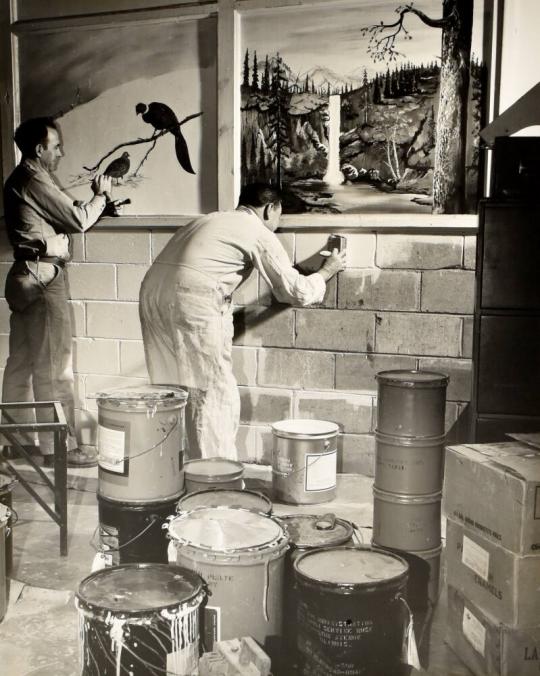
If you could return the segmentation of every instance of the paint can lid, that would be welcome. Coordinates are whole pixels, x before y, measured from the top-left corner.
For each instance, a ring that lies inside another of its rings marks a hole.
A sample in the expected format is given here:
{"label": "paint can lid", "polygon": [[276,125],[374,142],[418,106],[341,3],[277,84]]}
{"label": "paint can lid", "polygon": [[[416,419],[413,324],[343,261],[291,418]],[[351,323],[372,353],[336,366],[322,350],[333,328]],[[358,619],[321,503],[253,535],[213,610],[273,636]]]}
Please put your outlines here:
{"label": "paint can lid", "polygon": [[189,511],[199,507],[208,507],[223,506],[248,509],[270,514],[272,507],[272,502],[263,494],[255,491],[247,490],[240,490],[220,488],[210,488],[188,494],[178,502],[177,509],[177,513]]}
{"label": "paint can lid", "polygon": [[203,590],[203,580],[194,572],[172,564],[157,564],[143,563],[141,564],[125,564],[97,571],[88,576],[80,583],[77,595],[80,604],[91,606],[116,613],[140,613],[175,607],[192,599]]}
{"label": "paint can lid", "polygon": [[99,405],[109,408],[130,409],[165,409],[183,407],[187,403],[188,394],[185,390],[175,386],[146,384],[114,389],[93,394],[88,397],[97,399]]}
{"label": "paint can lid", "polygon": [[184,464],[184,469],[186,477],[194,481],[207,482],[224,482],[234,480],[242,477],[244,470],[243,463],[219,457],[209,458],[190,460]]}
{"label": "paint can lid", "polygon": [[306,419],[286,419],[272,423],[272,428],[275,435],[287,438],[312,439],[322,438],[336,435],[339,431],[339,425],[330,421]]}
{"label": "paint can lid", "polygon": [[235,552],[271,546],[286,537],[284,530],[277,520],[264,514],[240,508],[218,506],[216,507],[201,507],[182,514],[172,519],[168,526],[169,536],[178,543],[214,552]]}
{"label": "paint can lid", "polygon": [[395,370],[383,371],[376,374],[376,380],[381,384],[385,384],[398,387],[423,388],[437,388],[444,387],[448,384],[449,378],[446,374],[424,370]]}
{"label": "paint can lid", "polygon": [[0,503],[0,525],[2,525],[8,521],[11,515],[11,510],[7,507],[4,505]]}
{"label": "paint can lid", "polygon": [[284,515],[279,517],[286,525],[292,545],[298,548],[313,548],[333,545],[334,546],[345,544],[353,536],[353,527],[351,523],[345,520],[338,518],[333,515],[318,515],[296,514],[294,515]]}

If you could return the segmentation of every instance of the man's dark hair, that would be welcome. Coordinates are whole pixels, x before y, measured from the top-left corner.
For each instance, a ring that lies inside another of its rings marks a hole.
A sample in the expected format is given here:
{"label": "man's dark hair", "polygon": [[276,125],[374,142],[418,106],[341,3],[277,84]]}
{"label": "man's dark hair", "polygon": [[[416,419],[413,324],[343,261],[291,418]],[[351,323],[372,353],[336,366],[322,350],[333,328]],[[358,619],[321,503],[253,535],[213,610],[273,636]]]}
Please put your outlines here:
{"label": "man's dark hair", "polygon": [[282,200],[282,194],[279,188],[270,185],[265,183],[251,183],[242,187],[239,199],[239,206],[262,207],[269,203],[276,204],[280,203]]}
{"label": "man's dark hair", "polygon": [[14,135],[14,139],[17,145],[24,157],[33,157],[35,153],[35,149],[38,144],[44,143],[47,138],[49,129],[57,130],[56,124],[53,118],[49,117],[38,117],[29,119],[21,123],[16,130]]}

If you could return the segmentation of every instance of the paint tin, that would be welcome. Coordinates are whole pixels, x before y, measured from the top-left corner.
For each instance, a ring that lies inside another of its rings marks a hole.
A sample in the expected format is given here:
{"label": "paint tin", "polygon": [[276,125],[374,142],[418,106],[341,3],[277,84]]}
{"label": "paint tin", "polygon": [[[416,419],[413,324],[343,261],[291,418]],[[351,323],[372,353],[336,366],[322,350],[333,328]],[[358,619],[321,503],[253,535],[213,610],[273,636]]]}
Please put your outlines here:
{"label": "paint tin", "polygon": [[449,378],[444,374],[435,372],[416,370],[396,370],[379,372],[376,376],[378,383],[377,416],[377,430],[381,434],[410,437],[441,437],[444,433],[446,390]]}
{"label": "paint tin", "polygon": [[421,437],[411,438],[386,435],[377,432],[375,436],[376,442],[375,486],[379,489],[384,491],[407,494],[427,494],[442,490],[444,454],[444,436],[436,437]]}
{"label": "paint tin", "polygon": [[199,491],[187,495],[180,499],[177,506],[177,513],[188,512],[199,507],[211,507],[222,506],[248,509],[270,515],[272,511],[272,502],[263,494],[255,491],[247,490],[241,490],[213,488],[205,490]]}
{"label": "paint tin", "polygon": [[416,612],[425,610],[430,606],[436,605],[439,597],[440,583],[440,566],[442,545],[426,551],[407,552],[400,550],[391,550],[396,554],[406,560],[409,566],[409,576],[407,588],[407,600],[411,609]]}
{"label": "paint tin", "polygon": [[312,550],[301,555],[294,563],[298,597],[297,619],[300,666],[299,673],[303,676],[393,676],[400,673],[402,652],[409,615],[404,599],[409,567],[406,562],[395,554],[371,548],[336,547]]}
{"label": "paint tin", "polygon": [[203,507],[179,515],[171,520],[168,527],[171,544],[169,548],[169,560],[196,571],[208,586],[208,600],[204,611],[203,642],[205,651],[212,651],[214,642],[249,635],[258,641],[273,661],[279,657],[283,627],[282,604],[285,554],[288,548],[288,536],[279,519],[244,509],[218,506],[214,507]]}
{"label": "paint tin", "polygon": [[0,505],[6,506],[9,511],[9,517],[6,530],[5,547],[5,560],[6,574],[8,577],[11,575],[13,559],[13,520],[12,499],[12,491],[17,481],[15,478],[8,474],[0,472]]}
{"label": "paint tin", "polygon": [[404,495],[382,491],[374,487],[373,491],[374,499],[373,544],[378,546],[414,552],[429,550],[439,546],[441,535],[441,491],[426,495]]}
{"label": "paint tin", "polygon": [[337,424],[329,421],[302,419],[289,419],[273,423],[272,485],[275,500],[291,504],[317,504],[327,502],[335,498],[336,492],[337,450],[337,439],[339,428]]}
{"label": "paint tin", "polygon": [[7,612],[8,596],[8,584],[6,566],[6,541],[9,529],[8,525],[11,515],[11,511],[4,505],[0,503],[0,622]]}
{"label": "paint tin", "polygon": [[202,581],[195,573],[177,566],[165,564],[129,564],[101,570],[91,574],[80,583],[76,598],[79,620],[79,640],[81,676],[118,676],[122,674],[133,676],[147,676],[152,673],[158,676],[191,676],[198,673],[199,646],[199,608],[205,596]]}
{"label": "paint tin", "polygon": [[171,500],[142,504],[138,503],[120,502],[110,500],[98,493],[99,535],[101,549],[110,565],[130,563],[167,563],[168,559],[167,552],[168,540],[163,527],[168,518],[175,513],[179,495]]}
{"label": "paint tin", "polygon": [[210,488],[243,489],[243,478],[244,467],[242,463],[224,458],[217,457],[209,458],[197,459],[186,462],[184,467],[185,473],[185,483],[186,491],[189,493]]}
{"label": "paint tin", "polygon": [[103,497],[122,502],[138,502],[143,503],[171,499],[180,494],[184,486],[183,458],[184,446],[184,411],[188,394],[183,389],[167,386],[145,385],[131,387],[98,394],[98,439],[99,491]]}

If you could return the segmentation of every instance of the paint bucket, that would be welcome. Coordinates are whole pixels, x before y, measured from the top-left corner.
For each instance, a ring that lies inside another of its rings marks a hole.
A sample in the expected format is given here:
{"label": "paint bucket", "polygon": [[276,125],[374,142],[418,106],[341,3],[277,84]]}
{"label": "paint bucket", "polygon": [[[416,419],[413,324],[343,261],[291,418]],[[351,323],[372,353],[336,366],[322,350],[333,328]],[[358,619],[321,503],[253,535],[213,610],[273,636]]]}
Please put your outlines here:
{"label": "paint bucket", "polygon": [[8,523],[11,516],[11,511],[4,505],[0,503],[0,622],[7,612],[8,598],[8,584],[6,568],[6,541],[9,531]]}
{"label": "paint bucket", "polygon": [[404,598],[408,574],[408,563],[395,554],[370,548],[335,547],[312,550],[301,555],[294,563],[298,597],[297,619],[300,666],[299,674],[303,676],[388,676],[400,673],[402,652],[407,627],[410,619]]}
{"label": "paint bucket", "polygon": [[5,547],[5,564],[6,574],[8,577],[11,575],[13,559],[13,515],[14,511],[12,508],[12,491],[17,481],[15,478],[8,474],[0,472],[0,505],[6,506],[9,510],[9,517],[6,530]]}
{"label": "paint bucket", "polygon": [[441,437],[444,433],[446,394],[446,388],[449,378],[444,374],[435,372],[415,370],[394,370],[381,372],[376,375],[378,383],[377,416],[377,431],[383,434],[410,437]]}
{"label": "paint bucket", "polygon": [[384,491],[407,494],[427,494],[442,490],[444,455],[444,436],[434,437],[421,437],[411,438],[375,433],[376,443],[375,486],[379,489]]}
{"label": "paint bucket", "polygon": [[336,423],[320,420],[298,419],[289,419],[276,422],[272,426],[274,444],[272,458],[272,483],[275,500],[291,504],[317,504],[327,502],[335,498],[336,490],[337,442],[339,427]]}
{"label": "paint bucket", "polygon": [[224,458],[217,457],[192,460],[185,463],[184,469],[185,473],[185,488],[188,493],[211,488],[243,489],[243,478],[244,467],[242,463]]}
{"label": "paint bucket", "polygon": [[168,559],[167,553],[168,541],[163,527],[168,518],[175,513],[179,495],[171,500],[143,504],[112,501],[98,493],[99,534],[100,548],[110,565],[130,563],[167,563]]}
{"label": "paint bucket", "polygon": [[98,409],[98,439],[99,491],[101,495],[112,500],[144,503],[175,498],[182,492],[184,485],[183,461],[184,443],[184,411],[188,394],[184,390],[170,386],[144,385],[104,392],[97,395]]}
{"label": "paint bucket", "polygon": [[177,506],[177,513],[188,512],[199,507],[212,507],[221,506],[242,508],[260,512],[270,516],[272,509],[272,502],[263,494],[255,491],[247,490],[241,490],[212,488],[206,490],[198,491],[187,495],[180,499]]}
{"label": "paint bucket", "polygon": [[282,631],[282,603],[285,554],[288,548],[288,535],[278,519],[245,509],[218,506],[214,507],[203,507],[178,515],[169,522],[168,530],[171,541],[169,548],[169,560],[199,573],[208,586],[208,600],[205,608],[202,636],[205,651],[212,651],[214,642],[249,635],[258,641],[273,661],[279,659]]}
{"label": "paint bucket", "polygon": [[442,544],[437,547],[424,551],[409,552],[392,549],[394,553],[406,560],[409,566],[409,576],[406,595],[409,606],[414,611],[424,611],[430,606],[436,605],[439,597],[440,564],[442,548]]}
{"label": "paint bucket", "polygon": [[439,546],[441,537],[441,491],[425,495],[404,495],[382,491],[374,487],[373,492],[374,498],[373,545],[414,552],[429,550]]}
{"label": "paint bucket", "polygon": [[76,598],[79,620],[79,640],[81,676],[115,676],[122,674],[133,676],[147,676],[151,674],[158,676],[190,676],[198,673],[199,645],[199,609],[205,595],[201,578],[191,571],[166,564],[128,564],[98,571],[88,576],[80,583]]}

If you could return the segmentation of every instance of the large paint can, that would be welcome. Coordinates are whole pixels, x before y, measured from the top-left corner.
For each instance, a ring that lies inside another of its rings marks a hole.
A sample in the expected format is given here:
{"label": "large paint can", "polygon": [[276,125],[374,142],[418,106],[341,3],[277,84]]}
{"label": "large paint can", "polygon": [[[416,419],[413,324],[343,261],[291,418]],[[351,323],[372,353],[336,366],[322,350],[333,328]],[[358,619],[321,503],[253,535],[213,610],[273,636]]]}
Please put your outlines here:
{"label": "large paint can", "polygon": [[281,650],[283,614],[282,602],[285,554],[288,548],[288,535],[278,519],[248,510],[228,507],[203,507],[179,515],[169,522],[169,560],[199,573],[208,586],[208,600],[204,611],[203,642],[205,651],[212,651],[214,642],[249,635],[258,641],[273,661],[278,658]]}
{"label": "large paint can", "polygon": [[373,534],[373,545],[414,552],[429,550],[439,546],[441,537],[441,499],[442,495],[440,491],[425,495],[404,495],[382,491],[373,487],[374,503]]}
{"label": "large paint can", "polygon": [[299,675],[304,676],[393,676],[400,673],[402,653],[407,626],[410,618],[404,598],[408,574],[408,564],[395,554],[370,548],[336,547],[309,551],[300,556],[294,563],[298,597],[298,648],[300,660]]}
{"label": "large paint can", "polygon": [[441,437],[444,433],[446,394],[446,387],[448,383],[448,376],[435,372],[416,370],[394,370],[381,372],[376,375],[378,383],[377,414],[377,432],[388,435],[414,437]]}
{"label": "large paint can", "polygon": [[244,467],[241,462],[219,457],[208,458],[191,460],[185,463],[185,489],[189,493],[214,487],[214,488],[243,489],[243,477]]}
{"label": "large paint can", "polygon": [[117,676],[125,674],[131,676],[191,676],[198,673],[199,648],[199,609],[205,595],[201,578],[191,571],[166,564],[129,564],[96,571],[80,582],[76,600],[79,617],[79,639],[81,676]]}
{"label": "large paint can", "polygon": [[337,452],[337,439],[339,428],[337,424],[329,421],[302,419],[288,419],[273,423],[272,483],[275,500],[291,504],[317,504],[330,501],[335,498],[336,492]]}
{"label": "large paint can", "polygon": [[434,437],[421,437],[411,438],[375,433],[376,445],[375,486],[381,490],[391,492],[415,495],[433,493],[442,489],[444,457],[444,436]]}
{"label": "large paint can", "polygon": [[8,598],[8,584],[6,566],[6,558],[5,554],[6,548],[6,540],[8,533],[8,524],[11,514],[10,510],[4,505],[0,503],[0,622],[7,612]]}
{"label": "large paint can", "polygon": [[12,508],[12,490],[17,482],[15,478],[10,475],[0,472],[0,505],[6,506],[9,511],[9,516],[6,530],[5,547],[5,570],[8,577],[11,575],[13,560],[13,517],[14,511]]}
{"label": "large paint can", "polygon": [[175,513],[179,495],[171,500],[143,504],[112,501],[98,493],[97,497],[98,503],[100,548],[108,564],[113,565],[128,563],[168,563],[167,553],[168,543],[164,525],[169,517]]}
{"label": "large paint can", "polygon": [[203,490],[188,494],[179,500],[177,507],[177,513],[188,512],[200,507],[210,507],[223,506],[248,509],[270,515],[272,512],[272,503],[266,496],[259,492],[250,490],[238,490],[232,489],[210,488],[212,489]]}
{"label": "large paint can", "polygon": [[148,502],[171,499],[180,494],[184,486],[183,458],[184,448],[184,411],[188,394],[183,389],[167,386],[145,385],[131,387],[98,394],[98,435],[97,439],[99,474],[99,490],[101,495],[112,500],[144,503]]}

